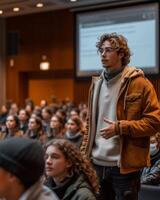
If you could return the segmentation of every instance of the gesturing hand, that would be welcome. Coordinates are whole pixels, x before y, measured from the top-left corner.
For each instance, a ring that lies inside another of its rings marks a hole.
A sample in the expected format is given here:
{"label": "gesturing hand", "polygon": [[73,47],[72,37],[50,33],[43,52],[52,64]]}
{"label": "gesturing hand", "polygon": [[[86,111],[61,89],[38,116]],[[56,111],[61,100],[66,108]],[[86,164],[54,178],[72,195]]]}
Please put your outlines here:
{"label": "gesturing hand", "polygon": [[108,139],[114,136],[115,134],[116,136],[115,131],[115,122],[107,119],[105,118],[104,117],[104,122],[105,122],[110,125],[102,129],[100,129],[100,135],[106,139]]}

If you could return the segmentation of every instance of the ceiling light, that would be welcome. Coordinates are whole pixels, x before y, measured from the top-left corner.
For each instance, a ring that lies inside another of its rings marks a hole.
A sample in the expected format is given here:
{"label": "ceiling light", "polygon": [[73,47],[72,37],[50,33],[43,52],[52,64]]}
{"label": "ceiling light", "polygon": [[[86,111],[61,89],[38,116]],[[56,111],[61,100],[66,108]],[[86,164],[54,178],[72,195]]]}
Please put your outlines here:
{"label": "ceiling light", "polygon": [[76,2],[78,0],[69,0],[72,2]]}
{"label": "ceiling light", "polygon": [[0,15],[3,14],[3,10],[0,10]]}
{"label": "ceiling light", "polygon": [[15,12],[17,12],[21,9],[18,7],[17,7],[13,8],[14,13]]}
{"label": "ceiling light", "polygon": [[38,8],[40,8],[44,6],[44,4],[42,3],[37,3],[36,6]]}
{"label": "ceiling light", "polygon": [[40,63],[40,70],[49,70],[50,68],[50,64],[48,60],[47,62],[47,56],[45,55],[42,56],[42,61]]}
{"label": "ceiling light", "polygon": [[49,70],[50,66],[50,63],[47,61],[42,61],[40,64],[40,70]]}

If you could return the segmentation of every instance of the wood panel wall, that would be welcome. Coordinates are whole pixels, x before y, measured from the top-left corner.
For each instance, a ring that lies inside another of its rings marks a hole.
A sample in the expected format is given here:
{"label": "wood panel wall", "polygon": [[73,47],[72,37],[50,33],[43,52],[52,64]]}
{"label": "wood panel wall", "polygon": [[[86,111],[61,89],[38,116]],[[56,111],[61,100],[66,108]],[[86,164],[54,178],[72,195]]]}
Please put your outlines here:
{"label": "wood panel wall", "polygon": [[[41,61],[42,55],[46,55],[51,67],[50,73],[56,72],[61,70],[62,75],[61,78],[66,76],[67,71],[73,71],[73,42],[74,38],[73,33],[73,13],[66,10],[61,11],[57,11],[45,13],[29,15],[19,17],[7,18],[6,25],[7,33],[12,32],[17,32],[19,38],[18,47],[18,53],[15,55],[7,55],[7,98],[23,104],[25,99],[29,94],[29,88],[27,85],[29,82],[30,76],[27,75],[32,72],[36,72],[38,77],[34,76],[35,81],[39,76],[38,72],[39,70],[39,64]],[[73,73],[69,78],[72,83],[67,89],[74,101],[73,77]],[[41,79],[46,79],[46,75],[41,73]],[[14,61],[14,65],[12,67],[10,64],[11,60]],[[55,94],[60,96],[63,91],[59,91],[59,94]],[[63,90],[65,90],[65,86],[64,84]],[[53,91],[55,86],[53,85]],[[37,92],[35,87],[35,93]],[[46,90],[50,88],[46,88]],[[43,99],[43,92],[42,97]],[[50,82],[50,80],[47,81]]]}
{"label": "wood panel wall", "polygon": [[[60,73],[63,75],[58,78],[61,80],[65,79],[66,73],[70,74],[68,78],[69,83],[67,87],[68,92],[75,102],[76,103],[82,102],[86,102],[88,97],[88,91],[90,83],[90,80],[75,80],[73,75],[74,67],[74,18],[73,14],[67,10],[58,11],[36,14],[28,15],[17,17],[8,18],[6,21],[6,33],[11,32],[17,32],[19,37],[18,48],[18,53],[15,55],[8,55],[6,61],[6,81],[7,79],[6,86],[7,99],[11,99],[23,105],[25,100],[29,95],[37,92],[35,86],[31,89],[29,83],[36,81],[41,77],[41,83],[43,78],[45,80],[48,78],[48,88],[46,85],[46,90],[49,89],[51,78],[54,83],[54,77],[50,76],[53,72],[58,74]],[[47,58],[50,63],[51,69],[46,78],[45,72],[43,77],[43,73],[39,69],[39,64],[41,60],[42,55],[47,55]],[[159,83],[159,79],[155,78],[153,82],[158,94],[160,99]],[[62,97],[62,93],[66,90],[65,84],[60,90],[56,90],[56,95]],[[38,102],[40,97],[40,93],[34,96],[36,102]],[[53,86],[53,92],[55,87],[56,82]],[[33,73],[34,75],[34,81],[33,78]],[[43,99],[43,92],[42,97]]]}

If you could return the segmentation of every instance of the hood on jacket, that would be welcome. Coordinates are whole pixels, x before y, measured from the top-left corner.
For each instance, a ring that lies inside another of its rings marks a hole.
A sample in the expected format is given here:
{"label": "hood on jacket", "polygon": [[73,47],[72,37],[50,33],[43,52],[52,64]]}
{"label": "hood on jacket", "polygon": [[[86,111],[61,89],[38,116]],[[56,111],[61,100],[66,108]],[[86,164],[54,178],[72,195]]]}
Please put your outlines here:
{"label": "hood on jacket", "polygon": [[123,71],[122,73],[122,77],[123,75],[124,79],[133,78],[140,76],[143,76],[144,78],[144,72],[142,70],[135,67],[130,66],[126,66]]}
{"label": "hood on jacket", "polygon": [[[124,79],[134,78],[139,76],[143,76],[144,78],[144,72],[140,69],[133,66],[128,66],[124,67],[124,68],[122,72],[122,76],[124,77]],[[98,79],[103,79],[104,77],[104,70],[103,70],[100,76],[94,76],[92,77],[94,82],[94,80],[96,81]]]}

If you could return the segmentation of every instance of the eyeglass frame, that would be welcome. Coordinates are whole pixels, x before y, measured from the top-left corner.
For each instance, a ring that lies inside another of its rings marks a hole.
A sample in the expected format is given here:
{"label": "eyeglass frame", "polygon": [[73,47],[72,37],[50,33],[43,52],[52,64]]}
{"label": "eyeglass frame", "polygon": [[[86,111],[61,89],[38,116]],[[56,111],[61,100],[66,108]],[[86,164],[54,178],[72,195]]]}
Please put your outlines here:
{"label": "eyeglass frame", "polygon": [[103,48],[99,48],[98,50],[100,54],[106,53],[110,53],[118,49],[116,48],[110,47],[107,47]]}

